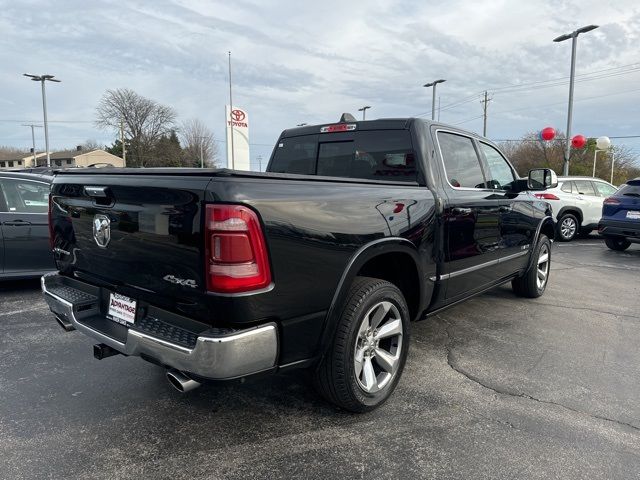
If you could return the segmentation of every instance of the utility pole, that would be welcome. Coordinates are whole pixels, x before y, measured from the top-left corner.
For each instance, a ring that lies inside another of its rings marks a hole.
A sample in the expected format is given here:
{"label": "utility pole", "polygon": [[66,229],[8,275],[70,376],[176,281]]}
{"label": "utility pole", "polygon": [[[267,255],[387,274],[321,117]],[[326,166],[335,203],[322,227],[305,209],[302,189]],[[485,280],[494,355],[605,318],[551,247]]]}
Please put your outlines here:
{"label": "utility pole", "polygon": [[259,171],[261,172],[262,170],[261,165],[262,159],[262,155],[259,155],[258,154],[257,159],[259,163]]}
{"label": "utility pole", "polygon": [[235,162],[234,159],[234,139],[233,116],[232,86],[231,65],[231,53],[229,50],[228,55],[228,60],[229,82],[229,93],[230,111],[229,118],[226,120],[230,122],[231,142],[231,169],[234,169]]}
{"label": "utility pole", "polygon": [[493,99],[488,97],[488,93],[486,90],[484,93],[484,99],[480,101],[483,105],[483,136],[486,137],[487,133],[487,111],[488,103]]}
{"label": "utility pole", "polygon": [[442,97],[438,96],[438,112],[437,119],[439,123],[440,119],[440,108],[441,104],[440,99]]}
{"label": "utility pole", "polygon": [[122,147],[122,152],[123,164],[125,168],[126,166],[126,147],[124,135],[124,123],[122,119],[121,118],[120,125],[120,139]]}
{"label": "utility pole", "polygon": [[204,163],[203,148],[203,144],[204,142],[202,136],[200,139],[200,152],[201,168],[204,168]]}
{"label": "utility pole", "polygon": [[37,167],[37,159],[36,154],[35,139],[34,128],[42,128],[42,126],[33,124],[24,124],[21,126],[27,126],[31,128],[32,137],[33,153],[33,167]]}

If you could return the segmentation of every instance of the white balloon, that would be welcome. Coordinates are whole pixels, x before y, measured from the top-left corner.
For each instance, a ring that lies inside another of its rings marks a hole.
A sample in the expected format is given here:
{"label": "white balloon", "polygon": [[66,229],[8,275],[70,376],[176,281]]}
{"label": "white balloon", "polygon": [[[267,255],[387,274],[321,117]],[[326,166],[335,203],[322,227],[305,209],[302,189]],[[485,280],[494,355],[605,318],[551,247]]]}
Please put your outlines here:
{"label": "white balloon", "polygon": [[596,143],[597,148],[601,150],[605,150],[609,148],[611,144],[609,137],[605,136],[600,136],[602,137],[597,138]]}

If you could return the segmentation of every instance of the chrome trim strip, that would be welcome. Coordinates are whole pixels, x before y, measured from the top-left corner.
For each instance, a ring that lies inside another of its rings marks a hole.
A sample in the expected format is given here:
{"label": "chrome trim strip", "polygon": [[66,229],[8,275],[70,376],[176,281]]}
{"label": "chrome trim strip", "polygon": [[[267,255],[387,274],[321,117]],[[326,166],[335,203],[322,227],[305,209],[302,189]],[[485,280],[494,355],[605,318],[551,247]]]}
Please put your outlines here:
{"label": "chrome trim strip", "polygon": [[463,269],[452,272],[446,274],[440,275],[440,280],[443,280],[456,277],[462,275],[478,270],[512,260],[528,254],[529,253],[529,249],[520,252],[497,259],[492,260],[481,264],[476,265]]}

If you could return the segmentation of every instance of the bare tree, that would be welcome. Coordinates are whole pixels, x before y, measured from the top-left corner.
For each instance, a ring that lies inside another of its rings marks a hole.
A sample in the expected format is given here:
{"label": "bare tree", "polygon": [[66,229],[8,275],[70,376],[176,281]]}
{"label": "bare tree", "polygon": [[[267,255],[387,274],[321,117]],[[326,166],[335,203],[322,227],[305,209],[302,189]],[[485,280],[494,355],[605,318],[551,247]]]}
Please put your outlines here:
{"label": "bare tree", "polygon": [[114,130],[119,139],[121,121],[126,139],[128,146],[127,164],[133,166],[143,166],[153,163],[153,149],[155,144],[161,137],[169,135],[174,128],[176,117],[176,113],[171,107],[165,106],[144,97],[129,89],[107,90],[101,99],[96,109],[96,125],[101,128]]}
{"label": "bare tree", "polygon": [[199,167],[201,164],[200,156],[202,151],[205,166],[212,167],[217,167],[219,162],[218,153],[218,148],[213,133],[204,123],[197,119],[191,119],[182,123],[180,130],[180,138],[183,149],[183,165],[188,166]]}
{"label": "bare tree", "polygon": [[[565,136],[561,133],[552,141],[543,141],[539,139],[536,133],[529,133],[517,142],[506,142],[501,145],[502,149],[517,169],[520,175],[526,175],[529,169],[539,167],[547,167],[561,173],[564,157]],[[637,156],[627,147],[623,145],[614,145],[609,151],[597,153],[596,177],[609,181],[611,176],[611,165],[615,158],[613,183],[617,185],[622,183],[629,179],[640,175],[640,167]],[[595,138],[589,138],[585,147],[581,149],[572,149],[570,160],[570,175],[590,176],[593,174],[593,162],[596,145]]]}
{"label": "bare tree", "polygon": [[80,145],[83,151],[91,151],[105,148],[105,146],[100,144],[94,139],[88,139]]}

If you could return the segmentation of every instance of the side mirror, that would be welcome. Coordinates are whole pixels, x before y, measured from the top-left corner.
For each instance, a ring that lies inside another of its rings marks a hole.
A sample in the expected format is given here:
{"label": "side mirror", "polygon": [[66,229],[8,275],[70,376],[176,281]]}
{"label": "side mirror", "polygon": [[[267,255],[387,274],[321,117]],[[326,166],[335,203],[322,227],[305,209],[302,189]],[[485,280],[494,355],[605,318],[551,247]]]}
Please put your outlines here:
{"label": "side mirror", "polygon": [[553,170],[546,168],[541,168],[539,169],[534,169],[530,170],[528,175],[527,186],[529,190],[544,190],[550,188],[555,188],[558,184],[557,174]]}

